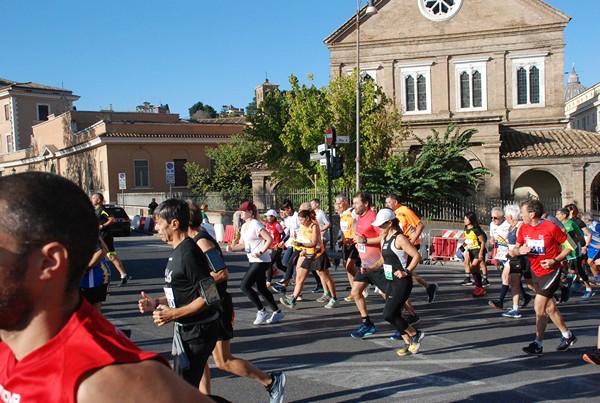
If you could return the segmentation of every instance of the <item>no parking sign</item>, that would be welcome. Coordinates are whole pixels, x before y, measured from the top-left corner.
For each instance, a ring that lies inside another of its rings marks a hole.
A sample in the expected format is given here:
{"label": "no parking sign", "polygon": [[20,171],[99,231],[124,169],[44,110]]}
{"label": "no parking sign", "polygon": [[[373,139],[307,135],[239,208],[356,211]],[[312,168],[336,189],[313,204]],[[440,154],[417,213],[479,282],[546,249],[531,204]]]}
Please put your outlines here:
{"label": "no parking sign", "polygon": [[126,189],[126,174],[124,173],[118,173],[119,183],[119,190],[123,190]]}
{"label": "no parking sign", "polygon": [[175,182],[175,166],[173,161],[170,161],[166,162],[166,183],[169,184],[174,184]]}

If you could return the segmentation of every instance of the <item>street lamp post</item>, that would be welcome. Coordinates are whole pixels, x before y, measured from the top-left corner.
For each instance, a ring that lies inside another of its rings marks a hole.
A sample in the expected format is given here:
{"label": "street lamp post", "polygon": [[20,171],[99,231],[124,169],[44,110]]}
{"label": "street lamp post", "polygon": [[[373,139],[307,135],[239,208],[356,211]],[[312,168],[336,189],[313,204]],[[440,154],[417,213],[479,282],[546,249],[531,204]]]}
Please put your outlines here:
{"label": "street lamp post", "polygon": [[[361,0],[357,0],[356,25],[356,160],[355,158],[356,166],[356,192],[360,192],[360,111],[361,107],[360,102],[360,10]],[[365,15],[373,15],[377,13],[377,9],[373,6],[373,0],[368,0]]]}

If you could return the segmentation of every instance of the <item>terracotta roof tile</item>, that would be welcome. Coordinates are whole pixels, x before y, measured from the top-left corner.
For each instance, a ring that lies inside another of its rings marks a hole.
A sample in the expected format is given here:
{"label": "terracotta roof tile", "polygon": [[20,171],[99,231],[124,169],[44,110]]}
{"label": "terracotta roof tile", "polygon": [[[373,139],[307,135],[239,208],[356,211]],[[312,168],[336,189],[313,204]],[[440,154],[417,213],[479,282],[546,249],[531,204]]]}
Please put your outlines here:
{"label": "terracotta roof tile", "polygon": [[56,91],[73,92],[67,89],[49,86],[44,85],[31,82],[20,83],[10,80],[0,78],[0,87],[8,87],[13,86],[11,87],[26,88]]}
{"label": "terracotta roof tile", "polygon": [[229,134],[209,134],[187,133],[135,133],[116,132],[112,133],[103,133],[99,136],[104,137],[137,138],[200,138],[229,138],[233,135]]}
{"label": "terracotta roof tile", "polygon": [[510,130],[502,132],[501,137],[502,142],[501,153],[503,157],[508,158],[549,157],[579,156],[600,154],[600,134],[581,130],[567,129],[558,129],[554,130],[544,130],[522,131]]}

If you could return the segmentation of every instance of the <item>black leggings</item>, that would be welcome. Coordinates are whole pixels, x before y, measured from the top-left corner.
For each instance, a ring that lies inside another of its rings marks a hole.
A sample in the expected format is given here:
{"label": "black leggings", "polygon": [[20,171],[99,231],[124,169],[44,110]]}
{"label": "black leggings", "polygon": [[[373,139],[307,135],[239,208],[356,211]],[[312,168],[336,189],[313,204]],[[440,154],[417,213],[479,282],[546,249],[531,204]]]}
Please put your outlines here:
{"label": "black leggings", "polygon": [[412,275],[409,275],[401,279],[395,277],[393,281],[388,281],[386,292],[386,301],[383,312],[384,319],[394,326],[401,334],[405,333],[408,326],[407,321],[402,316],[402,309],[409,297],[413,287]]}
{"label": "black leggings", "polygon": [[572,271],[576,273],[580,276],[581,280],[585,282],[589,282],[589,278],[583,266],[583,256],[578,256],[577,258],[568,260],[569,268]]}
{"label": "black leggings", "polygon": [[280,270],[285,271],[285,268],[281,262],[282,253],[282,249],[275,249],[277,250],[272,250],[271,261],[272,259],[272,265],[269,270],[268,269],[266,275],[266,279],[269,283],[272,281],[273,271],[276,268]]}
{"label": "black leggings", "polygon": [[270,270],[271,262],[251,262],[248,270],[241,282],[240,288],[248,298],[255,305],[258,310],[262,310],[264,307],[260,300],[257,292],[251,287],[254,285],[265,299],[273,311],[277,311],[279,308],[276,303],[272,294],[268,289],[266,285],[266,271]]}

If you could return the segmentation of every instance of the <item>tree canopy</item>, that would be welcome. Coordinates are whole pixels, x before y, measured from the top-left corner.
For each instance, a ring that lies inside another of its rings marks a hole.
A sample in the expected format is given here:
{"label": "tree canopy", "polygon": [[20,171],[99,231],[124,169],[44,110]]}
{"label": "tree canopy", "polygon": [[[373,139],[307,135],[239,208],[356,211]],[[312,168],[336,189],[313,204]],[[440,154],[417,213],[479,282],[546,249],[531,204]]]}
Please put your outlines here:
{"label": "tree canopy", "polygon": [[[185,164],[191,188],[197,192],[215,191],[228,192],[248,192],[251,186],[250,173],[246,165],[261,161],[272,171],[272,178],[282,180],[288,188],[319,186],[325,188],[327,179],[326,170],[319,162],[310,160],[310,154],[316,152],[318,145],[325,142],[325,132],[328,126],[335,126],[338,136],[349,136],[349,143],[336,145],[336,154],[344,159],[344,175],[334,183],[339,187],[355,187],[356,131],[356,73],[333,78],[327,87],[316,88],[310,75],[306,84],[301,83],[294,75],[289,76],[290,90],[282,93],[278,90],[266,96],[262,103],[256,107],[255,113],[247,115],[248,124],[241,136],[234,138],[232,142],[207,151],[208,157],[214,160],[214,169],[210,171],[193,164]],[[435,199],[461,198],[471,195],[489,171],[481,165],[473,169],[464,156],[476,129],[462,129],[450,124],[442,135],[435,130],[425,140],[412,135],[418,144],[409,151],[393,151],[401,149],[401,142],[411,134],[403,125],[400,113],[373,80],[364,77],[360,82],[361,106],[360,146],[361,150],[361,190],[376,193],[396,192],[404,199],[423,201]]]}
{"label": "tree canopy", "polygon": [[365,190],[373,192],[385,193],[393,191],[406,200],[419,201],[454,199],[462,199],[473,194],[484,177],[490,174],[489,170],[481,166],[472,168],[470,163],[480,164],[479,160],[465,158],[465,151],[469,148],[472,137],[477,133],[477,129],[467,129],[463,130],[452,124],[447,126],[443,135],[432,129],[432,134],[423,139],[413,135],[414,139],[419,143],[419,147],[411,152],[403,152],[392,154],[375,170],[369,172]]}
{"label": "tree canopy", "polygon": [[203,104],[202,102],[197,102],[189,108],[189,116],[191,119],[208,118],[217,118],[217,112],[212,106]]}

